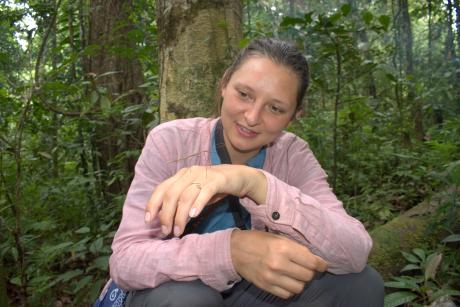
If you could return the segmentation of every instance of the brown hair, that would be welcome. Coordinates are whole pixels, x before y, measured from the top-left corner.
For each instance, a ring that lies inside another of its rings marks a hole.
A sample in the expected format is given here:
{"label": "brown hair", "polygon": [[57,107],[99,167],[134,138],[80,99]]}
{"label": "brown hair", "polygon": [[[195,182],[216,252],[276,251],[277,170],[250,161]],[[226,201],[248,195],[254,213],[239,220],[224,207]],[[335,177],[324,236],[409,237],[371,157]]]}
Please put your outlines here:
{"label": "brown hair", "polygon": [[[250,57],[257,56],[261,56],[269,58],[275,63],[282,65],[290,69],[298,76],[300,85],[297,93],[296,110],[303,108],[303,102],[306,91],[309,85],[309,70],[308,63],[304,55],[294,46],[282,40],[271,38],[259,38],[251,41],[239,54],[233,63],[225,72],[220,82],[218,89],[217,97],[220,97],[220,90],[227,85],[232,76]],[[220,110],[220,103],[219,105],[219,112]]]}

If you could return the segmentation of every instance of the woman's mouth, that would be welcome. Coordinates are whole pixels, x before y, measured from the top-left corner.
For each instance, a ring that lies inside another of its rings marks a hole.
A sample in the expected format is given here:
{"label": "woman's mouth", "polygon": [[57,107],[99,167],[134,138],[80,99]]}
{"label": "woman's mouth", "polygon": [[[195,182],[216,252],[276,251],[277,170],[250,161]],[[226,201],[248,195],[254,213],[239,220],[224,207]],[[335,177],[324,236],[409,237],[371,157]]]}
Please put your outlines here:
{"label": "woman's mouth", "polygon": [[239,134],[243,136],[243,137],[252,138],[256,137],[259,133],[253,131],[238,124],[236,124],[236,128]]}

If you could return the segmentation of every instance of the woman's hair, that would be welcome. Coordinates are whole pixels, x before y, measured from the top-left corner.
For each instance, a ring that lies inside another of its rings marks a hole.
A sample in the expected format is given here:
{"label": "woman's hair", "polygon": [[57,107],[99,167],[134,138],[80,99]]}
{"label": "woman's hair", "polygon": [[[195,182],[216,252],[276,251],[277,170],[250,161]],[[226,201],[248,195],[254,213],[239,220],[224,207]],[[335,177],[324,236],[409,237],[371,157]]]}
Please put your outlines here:
{"label": "woman's hair", "polygon": [[234,73],[250,58],[254,56],[261,56],[266,57],[273,61],[274,63],[282,65],[289,69],[298,76],[300,85],[297,93],[296,110],[300,109],[303,105],[303,100],[309,84],[309,70],[307,61],[303,54],[294,46],[282,40],[271,38],[259,38],[251,41],[239,54],[233,63],[225,72],[220,83],[219,90],[226,86]]}

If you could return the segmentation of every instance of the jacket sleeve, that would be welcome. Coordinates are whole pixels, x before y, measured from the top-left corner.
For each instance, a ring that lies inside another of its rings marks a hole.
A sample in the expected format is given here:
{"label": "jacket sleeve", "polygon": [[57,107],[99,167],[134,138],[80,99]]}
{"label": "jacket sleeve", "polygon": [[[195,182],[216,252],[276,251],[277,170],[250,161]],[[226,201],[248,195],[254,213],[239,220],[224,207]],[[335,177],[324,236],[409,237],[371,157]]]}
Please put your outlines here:
{"label": "jacket sleeve", "polygon": [[169,280],[184,281],[200,279],[206,284],[220,291],[230,288],[233,283],[240,280],[232,265],[230,250],[230,241],[231,229],[200,235],[193,234],[180,238],[162,239],[161,229],[158,218],[149,225],[144,224],[144,210],[153,190],[158,184],[174,174],[176,165],[167,160],[172,156],[168,151],[174,141],[170,136],[166,136],[153,130],[149,135],[145,146],[135,168],[135,175],[124,204],[122,220],[112,245],[112,254],[109,261],[111,278],[123,288],[130,290],[152,288]]}
{"label": "jacket sleeve", "polygon": [[287,178],[283,181],[267,171],[263,171],[267,179],[268,187],[266,203],[258,205],[248,198],[241,199],[242,204],[250,213],[254,222],[253,224],[268,228],[272,232],[283,234],[308,247],[312,252],[326,260],[329,266],[327,271],[337,274],[343,274],[362,271],[366,264],[368,255],[372,246],[372,240],[362,224],[356,219],[347,214],[342,204],[332,191],[327,181],[327,175],[321,167],[306,143],[297,138],[287,149],[289,158]]}

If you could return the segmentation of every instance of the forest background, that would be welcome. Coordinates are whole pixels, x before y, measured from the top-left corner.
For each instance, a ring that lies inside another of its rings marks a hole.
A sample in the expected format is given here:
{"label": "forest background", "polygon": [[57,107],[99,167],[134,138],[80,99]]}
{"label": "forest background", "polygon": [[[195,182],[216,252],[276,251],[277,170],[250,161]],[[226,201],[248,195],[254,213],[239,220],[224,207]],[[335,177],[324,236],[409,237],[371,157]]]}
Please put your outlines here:
{"label": "forest background", "polygon": [[[330,183],[350,214],[360,219],[372,234],[375,245],[370,261],[385,277],[387,287],[386,306],[406,305],[417,306],[436,304],[441,298],[458,302],[460,291],[459,213],[460,159],[460,18],[459,0],[410,1],[406,0],[238,1],[206,1],[38,0],[24,1],[0,0],[0,256],[0,306],[86,306],[94,300],[108,277],[108,260],[112,238],[120,220],[123,201],[133,175],[133,168],[149,130],[161,121],[179,117],[215,114],[214,87],[231,57],[252,38],[263,36],[283,38],[296,44],[310,61],[312,82],[306,112],[290,129],[306,140],[329,175]],[[198,19],[207,21],[209,28],[193,23]],[[184,70],[173,69],[194,62]],[[194,37],[192,41],[185,39],[182,34]],[[205,57],[199,52],[209,48]],[[173,48],[183,44],[188,48]]]}

